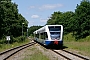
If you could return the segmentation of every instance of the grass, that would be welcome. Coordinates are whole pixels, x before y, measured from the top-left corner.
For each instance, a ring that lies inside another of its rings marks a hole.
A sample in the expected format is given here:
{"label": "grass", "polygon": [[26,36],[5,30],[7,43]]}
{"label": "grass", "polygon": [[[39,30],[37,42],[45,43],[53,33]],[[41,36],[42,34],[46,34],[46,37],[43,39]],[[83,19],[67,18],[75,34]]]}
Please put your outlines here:
{"label": "grass", "polygon": [[65,35],[64,38],[64,46],[69,47],[66,49],[70,49],[74,50],[79,51],[78,53],[85,55],[90,57],[90,36],[85,37],[87,38],[81,39],[77,41],[75,39],[72,35],[72,33],[69,34]]}
{"label": "grass", "polygon": [[8,49],[13,48],[17,46],[23,45],[24,44],[29,42],[31,41],[27,39],[23,42],[19,43],[16,42],[12,44],[0,44],[0,52],[4,51]]}
{"label": "grass", "polygon": [[27,49],[32,53],[30,54],[29,55],[26,51],[26,54],[23,56],[25,56],[23,60],[49,60],[47,56],[43,55],[42,52],[40,52],[37,48],[33,47],[34,48]]}
{"label": "grass", "polygon": [[31,60],[50,60],[48,58],[39,51],[35,53],[31,56],[33,57],[29,59]]}

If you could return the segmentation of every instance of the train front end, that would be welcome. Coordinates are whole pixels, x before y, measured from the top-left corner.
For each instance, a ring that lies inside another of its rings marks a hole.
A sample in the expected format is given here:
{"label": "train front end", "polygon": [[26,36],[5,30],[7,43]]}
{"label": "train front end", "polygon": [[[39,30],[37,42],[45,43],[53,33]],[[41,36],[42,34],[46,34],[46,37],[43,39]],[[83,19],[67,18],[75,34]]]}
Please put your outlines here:
{"label": "train front end", "polygon": [[56,46],[62,46],[63,44],[63,26],[61,25],[50,25],[52,26],[48,26],[48,40],[45,40],[45,43],[47,46],[52,45],[50,46],[56,45],[54,46],[58,45]]}

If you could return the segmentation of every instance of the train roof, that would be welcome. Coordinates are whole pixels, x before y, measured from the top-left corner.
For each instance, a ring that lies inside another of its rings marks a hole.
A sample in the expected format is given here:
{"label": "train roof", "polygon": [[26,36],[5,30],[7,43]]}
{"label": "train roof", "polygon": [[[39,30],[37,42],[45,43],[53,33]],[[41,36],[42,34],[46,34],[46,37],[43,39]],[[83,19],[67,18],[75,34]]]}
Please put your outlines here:
{"label": "train roof", "polygon": [[45,25],[48,26],[63,26],[61,25]]}
{"label": "train roof", "polygon": [[45,26],[44,26],[41,28],[33,32],[33,33],[37,34],[38,33],[46,32],[47,31],[47,27],[50,26],[63,26],[61,25],[47,25]]}
{"label": "train roof", "polygon": [[37,33],[35,34],[45,32],[45,26],[33,32],[33,33]]}

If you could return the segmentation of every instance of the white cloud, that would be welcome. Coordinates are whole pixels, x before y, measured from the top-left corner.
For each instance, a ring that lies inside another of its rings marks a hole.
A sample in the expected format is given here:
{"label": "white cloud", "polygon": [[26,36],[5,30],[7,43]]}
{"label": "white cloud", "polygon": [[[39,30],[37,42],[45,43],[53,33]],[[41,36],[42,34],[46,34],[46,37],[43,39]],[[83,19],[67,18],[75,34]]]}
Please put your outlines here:
{"label": "white cloud", "polygon": [[49,5],[51,4],[47,4],[42,6],[38,9],[43,10],[53,9],[64,6],[61,4],[55,4]]}
{"label": "white cloud", "polygon": [[31,18],[39,18],[39,16],[37,15],[32,15]]}
{"label": "white cloud", "polygon": [[44,22],[43,23],[47,22],[47,19],[40,19],[40,22]]}
{"label": "white cloud", "polygon": [[33,25],[34,25],[35,21],[31,20],[31,22],[29,19],[29,26],[28,24],[29,27]]}
{"label": "white cloud", "polygon": [[36,7],[34,6],[30,6],[29,5],[28,10],[33,9]]}
{"label": "white cloud", "polygon": [[61,4],[44,4],[46,5],[38,6],[31,6],[27,9],[36,9],[34,8],[41,10],[45,10],[58,8],[64,6]]}
{"label": "white cloud", "polygon": [[33,21],[29,21],[29,24],[33,24],[35,22]]}
{"label": "white cloud", "polygon": [[35,6],[30,6],[30,9],[35,8]]}
{"label": "white cloud", "polygon": [[28,15],[30,13],[26,12],[25,14]]}

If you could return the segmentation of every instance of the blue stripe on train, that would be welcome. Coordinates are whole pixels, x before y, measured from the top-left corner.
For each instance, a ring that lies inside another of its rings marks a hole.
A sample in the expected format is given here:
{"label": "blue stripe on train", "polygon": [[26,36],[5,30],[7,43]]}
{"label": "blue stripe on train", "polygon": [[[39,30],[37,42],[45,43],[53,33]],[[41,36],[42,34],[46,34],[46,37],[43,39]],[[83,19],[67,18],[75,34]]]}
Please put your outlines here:
{"label": "blue stripe on train", "polygon": [[[45,41],[45,44],[48,45],[54,45],[54,41]],[[58,45],[62,45],[63,43],[63,41],[58,41]]]}
{"label": "blue stripe on train", "polygon": [[51,41],[45,41],[46,46],[47,45],[51,44]]}

